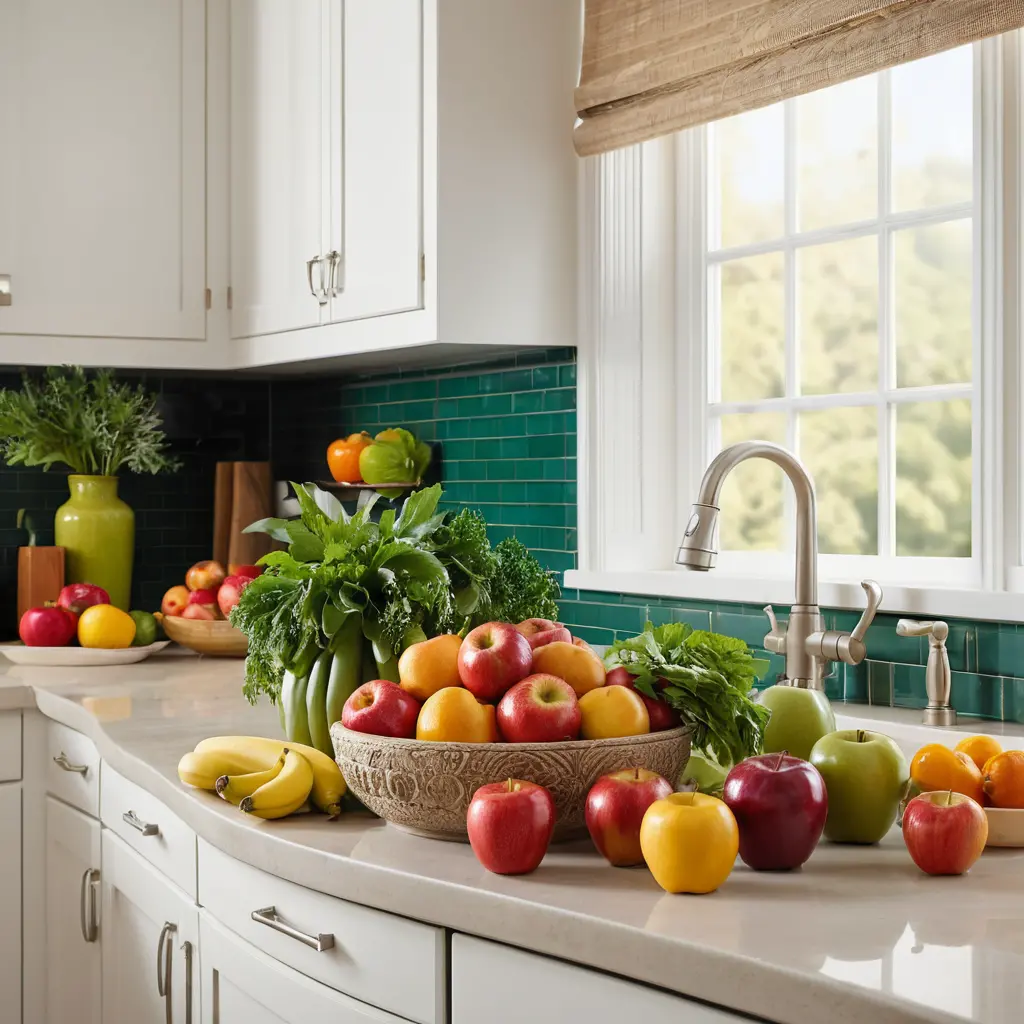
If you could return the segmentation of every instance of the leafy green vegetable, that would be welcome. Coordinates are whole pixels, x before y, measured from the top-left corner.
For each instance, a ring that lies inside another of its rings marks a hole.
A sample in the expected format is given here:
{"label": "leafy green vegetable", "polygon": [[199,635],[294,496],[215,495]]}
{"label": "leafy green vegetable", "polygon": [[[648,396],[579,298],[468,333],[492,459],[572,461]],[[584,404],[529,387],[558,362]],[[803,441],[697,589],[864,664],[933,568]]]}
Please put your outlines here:
{"label": "leafy green vegetable", "polygon": [[519,622],[527,618],[536,617],[556,620],[558,616],[557,599],[560,592],[553,574],[542,567],[536,559],[518,539],[512,537],[501,541],[495,546],[496,569],[489,581],[489,601],[477,618],[478,622],[492,621]]}
{"label": "leafy green vegetable", "polygon": [[[664,700],[677,710],[693,730],[692,747],[697,752],[709,752],[721,766],[728,766],[761,751],[769,711],[751,698],[750,692],[759,674],[767,669],[767,662],[754,660],[744,641],[705,631],[695,631],[687,624],[671,623],[656,627],[647,622],[643,633],[632,639],[616,642],[605,657],[608,665],[623,665],[635,678],[635,687],[649,697]],[[668,683],[656,687],[660,679]]]}
{"label": "leafy green vegetable", "polygon": [[8,465],[43,466],[44,470],[62,462],[79,474],[112,476],[124,465],[136,473],[156,473],[179,468],[179,462],[166,454],[167,445],[155,404],[155,397],[144,390],[115,380],[112,372],[106,369],[89,378],[81,367],[49,367],[41,380],[24,374],[21,390],[0,389],[0,450]]}

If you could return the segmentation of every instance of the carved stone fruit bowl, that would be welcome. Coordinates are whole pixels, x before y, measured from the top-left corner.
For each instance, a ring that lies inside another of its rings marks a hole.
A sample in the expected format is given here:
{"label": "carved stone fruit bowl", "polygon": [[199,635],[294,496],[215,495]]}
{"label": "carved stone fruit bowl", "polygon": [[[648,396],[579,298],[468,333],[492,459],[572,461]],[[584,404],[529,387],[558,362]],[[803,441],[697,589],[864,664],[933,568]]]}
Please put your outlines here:
{"label": "carved stone fruit bowl", "polygon": [[585,833],[584,808],[588,790],[601,775],[635,766],[656,771],[675,785],[691,751],[688,726],[644,735],[609,739],[565,741],[549,743],[487,743],[433,742],[385,737],[350,731],[337,722],[330,727],[336,758],[350,790],[369,809],[396,827],[426,837],[466,842],[466,811],[476,789],[485,784],[516,778],[535,782],[551,790],[557,813],[554,841],[575,838]]}

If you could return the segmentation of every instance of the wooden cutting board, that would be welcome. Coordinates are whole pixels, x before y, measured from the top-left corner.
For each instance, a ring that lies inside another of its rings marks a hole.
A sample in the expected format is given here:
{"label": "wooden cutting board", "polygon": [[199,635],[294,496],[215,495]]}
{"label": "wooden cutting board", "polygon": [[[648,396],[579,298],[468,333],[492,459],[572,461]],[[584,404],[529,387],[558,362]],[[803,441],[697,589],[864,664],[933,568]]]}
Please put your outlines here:
{"label": "wooden cutting board", "polygon": [[25,611],[57,600],[64,583],[65,565],[65,548],[52,546],[26,546],[18,549],[17,613],[19,622]]}
{"label": "wooden cutting board", "polygon": [[273,482],[270,462],[221,462],[216,466],[214,505],[214,558],[226,566],[252,564],[275,546],[270,538],[262,534],[245,534],[243,530],[253,522],[273,515]]}

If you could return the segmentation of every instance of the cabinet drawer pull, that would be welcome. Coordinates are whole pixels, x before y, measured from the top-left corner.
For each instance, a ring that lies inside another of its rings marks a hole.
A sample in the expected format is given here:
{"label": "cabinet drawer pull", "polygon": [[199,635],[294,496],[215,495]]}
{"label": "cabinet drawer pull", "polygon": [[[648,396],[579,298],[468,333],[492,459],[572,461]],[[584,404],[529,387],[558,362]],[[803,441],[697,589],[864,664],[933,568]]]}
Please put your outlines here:
{"label": "cabinet drawer pull", "polygon": [[338,250],[333,250],[327,254],[326,258],[329,262],[329,270],[328,274],[329,284],[329,293],[332,297],[340,294],[343,290],[343,286],[339,283],[338,270],[342,260],[341,254]]}
{"label": "cabinet drawer pull", "polygon": [[122,814],[123,821],[141,833],[144,837],[160,835],[160,827],[156,824],[143,822],[134,811],[130,810]]}
{"label": "cabinet drawer pull", "polygon": [[193,970],[193,946],[191,942],[185,941],[182,947],[185,964],[185,1017],[184,1024],[192,1024],[193,982],[192,974]]}
{"label": "cabinet drawer pull", "polygon": [[167,1024],[172,1024],[171,983],[172,961],[172,949],[171,936],[177,931],[176,926],[170,922],[165,922],[160,932],[157,953],[157,983],[158,995],[165,1000],[165,1012]]}
{"label": "cabinet drawer pull", "polygon": [[[307,278],[311,294],[315,297],[320,305],[326,305],[328,298],[326,290],[324,265],[322,257],[316,256],[306,262],[307,270]],[[318,265],[320,279],[318,288],[314,286],[313,279],[313,269],[314,265]]]}
{"label": "cabinet drawer pull", "polygon": [[283,922],[278,916],[274,905],[251,912],[251,919],[257,923],[267,926],[279,932],[297,940],[319,952],[325,951],[334,948],[335,942],[333,933],[320,933],[314,936],[306,934]]}
{"label": "cabinet drawer pull", "polygon": [[89,769],[88,765],[80,765],[71,763],[65,753],[62,751],[52,758],[53,762],[64,771],[80,774],[84,776],[88,773]]}
{"label": "cabinet drawer pull", "polygon": [[86,943],[92,943],[96,941],[98,933],[98,928],[96,918],[96,907],[95,890],[100,878],[99,870],[89,868],[84,872],[81,880],[80,903],[80,920],[83,937]]}

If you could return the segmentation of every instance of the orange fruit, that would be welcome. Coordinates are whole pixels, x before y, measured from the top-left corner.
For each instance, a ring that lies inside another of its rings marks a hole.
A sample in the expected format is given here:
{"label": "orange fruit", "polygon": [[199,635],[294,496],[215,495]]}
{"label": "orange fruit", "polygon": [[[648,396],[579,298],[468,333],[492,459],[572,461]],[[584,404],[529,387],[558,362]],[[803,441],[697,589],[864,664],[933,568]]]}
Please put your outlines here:
{"label": "orange fruit", "polygon": [[955,748],[955,752],[964,753],[973,760],[979,770],[983,770],[988,760],[1003,751],[1001,745],[994,737],[983,735],[975,735],[960,741]]}
{"label": "orange fruit", "polygon": [[585,693],[579,700],[581,715],[581,739],[600,739],[645,734],[650,731],[649,714],[639,694],[626,686],[603,686]]}
{"label": "orange fruit", "polygon": [[983,785],[985,794],[991,799],[993,807],[1008,808],[1024,809],[1024,751],[1013,750],[999,753],[988,760],[985,766]]}
{"label": "orange fruit", "polygon": [[573,687],[578,698],[590,691],[604,686],[606,673],[601,659],[591,650],[563,641],[556,641],[535,649],[533,653],[532,672],[536,674],[550,674],[565,680]]}
{"label": "orange fruit", "polygon": [[940,743],[931,743],[924,746],[915,754],[910,767],[910,777],[921,791],[951,791],[963,794],[981,803],[984,797],[983,780],[981,770],[965,752],[955,752]]}
{"label": "orange fruit", "polygon": [[443,688],[462,686],[458,670],[458,654],[463,640],[457,635],[445,634],[409,646],[400,656],[398,666],[401,688],[420,701],[424,701]]}
{"label": "orange fruit", "polygon": [[472,693],[460,686],[450,686],[439,690],[427,699],[421,708],[417,721],[416,738],[423,741],[480,743],[485,742],[495,742],[498,738],[494,706],[480,702]]}

